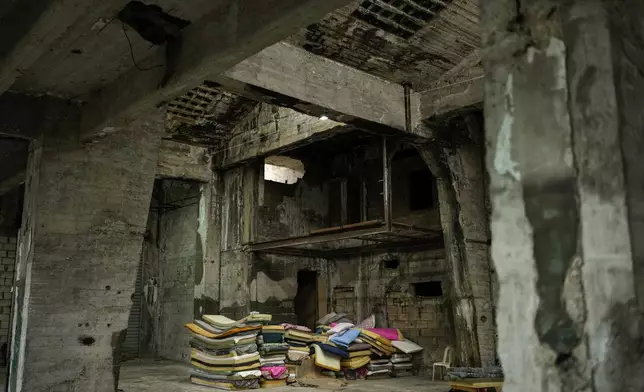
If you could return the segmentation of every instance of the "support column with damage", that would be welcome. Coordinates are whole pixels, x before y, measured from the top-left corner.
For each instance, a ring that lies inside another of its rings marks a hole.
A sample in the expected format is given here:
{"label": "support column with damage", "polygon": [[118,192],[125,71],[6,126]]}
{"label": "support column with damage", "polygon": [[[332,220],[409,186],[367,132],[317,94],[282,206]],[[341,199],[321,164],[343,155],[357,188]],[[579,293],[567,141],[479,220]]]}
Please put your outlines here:
{"label": "support column with damage", "polygon": [[494,301],[492,293],[492,274],[489,255],[489,219],[486,205],[482,139],[483,133],[478,114],[467,114],[458,127],[451,126],[440,132],[432,131],[438,139],[432,144],[418,146],[419,151],[437,179],[439,205],[447,258],[450,264],[452,280],[451,297],[456,334],[457,348],[457,363],[462,366],[480,366],[487,367],[496,365],[496,346],[494,316]]}
{"label": "support column with damage", "polygon": [[512,391],[531,386],[532,391],[644,391],[644,382],[638,375],[644,367],[643,326],[641,311],[637,309],[633,276],[643,215],[632,197],[643,182],[642,164],[635,165],[633,151],[642,151],[644,122],[639,108],[644,100],[644,35],[641,26],[644,9],[642,1],[569,0],[560,2],[540,0],[492,0],[483,4],[484,64],[486,71],[486,103],[487,166],[491,180],[492,220],[492,255],[501,285],[498,309],[499,349],[506,376],[506,389]]}
{"label": "support column with damage", "polygon": [[82,141],[78,136],[78,116],[71,112],[68,120],[58,126],[58,131],[45,134],[32,143],[25,188],[25,205],[20,236],[15,298],[17,312],[14,318],[10,375],[10,391],[87,391],[114,392],[118,380],[121,336],[126,328],[150,202],[160,141],[165,128],[162,114],[133,120],[89,141]]}

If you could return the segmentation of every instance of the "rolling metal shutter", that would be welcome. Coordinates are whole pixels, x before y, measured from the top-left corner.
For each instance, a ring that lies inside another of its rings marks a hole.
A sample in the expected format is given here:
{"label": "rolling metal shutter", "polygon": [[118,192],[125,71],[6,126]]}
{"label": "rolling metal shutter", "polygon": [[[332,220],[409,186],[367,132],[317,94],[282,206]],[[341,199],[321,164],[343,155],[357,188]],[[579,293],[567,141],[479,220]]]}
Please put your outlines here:
{"label": "rolling metal shutter", "polygon": [[134,295],[132,299],[132,307],[129,316],[126,334],[122,348],[122,359],[131,359],[139,357],[140,339],[141,316],[142,308],[143,287],[142,274],[142,262],[138,266]]}

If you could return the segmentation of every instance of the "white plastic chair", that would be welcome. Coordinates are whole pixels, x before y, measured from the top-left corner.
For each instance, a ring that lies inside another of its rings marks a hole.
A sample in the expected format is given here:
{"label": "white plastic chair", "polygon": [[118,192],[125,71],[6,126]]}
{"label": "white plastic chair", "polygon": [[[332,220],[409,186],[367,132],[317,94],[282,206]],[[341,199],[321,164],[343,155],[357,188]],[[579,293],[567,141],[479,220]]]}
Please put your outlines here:
{"label": "white plastic chair", "polygon": [[[436,369],[437,367],[446,369],[445,370],[445,371],[451,367],[452,353],[452,347],[448,345],[445,349],[442,362],[437,362],[433,364],[433,369],[432,378],[433,382],[435,379],[435,375]],[[442,369],[441,371],[442,378],[443,380],[445,376]]]}

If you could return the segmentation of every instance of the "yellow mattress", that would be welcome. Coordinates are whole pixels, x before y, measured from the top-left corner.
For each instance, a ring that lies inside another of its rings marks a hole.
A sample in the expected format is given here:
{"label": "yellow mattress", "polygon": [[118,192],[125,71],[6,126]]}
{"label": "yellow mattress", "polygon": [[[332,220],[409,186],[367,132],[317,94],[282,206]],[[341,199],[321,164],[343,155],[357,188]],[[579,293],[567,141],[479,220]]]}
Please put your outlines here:
{"label": "yellow mattress", "polygon": [[317,345],[313,345],[315,353],[314,357],[315,361],[315,365],[321,368],[334,371],[339,371],[341,368],[340,361],[340,357],[327,352],[323,350]]}
{"label": "yellow mattress", "polygon": [[353,369],[357,369],[366,366],[370,361],[370,357],[368,356],[360,356],[362,357],[351,358],[347,360],[341,360],[341,367],[344,368]]}
{"label": "yellow mattress", "polygon": [[204,329],[193,323],[189,323],[184,326],[194,333],[205,337],[214,339],[227,337],[248,331],[258,330],[261,329],[261,326],[250,326],[233,328],[219,334],[212,333]]}
{"label": "yellow mattress", "polygon": [[390,340],[385,338],[380,335],[365,329],[360,329],[360,333],[361,337],[373,340],[387,346],[392,347],[392,344]]}
{"label": "yellow mattress", "polygon": [[279,325],[265,325],[261,327],[263,333],[264,332],[277,332],[277,333],[286,331],[285,330],[285,328],[283,326]]}
{"label": "yellow mattress", "polygon": [[348,352],[349,356],[349,358],[363,357],[364,356],[368,357],[371,355],[371,351],[369,350],[362,350],[360,351]]}

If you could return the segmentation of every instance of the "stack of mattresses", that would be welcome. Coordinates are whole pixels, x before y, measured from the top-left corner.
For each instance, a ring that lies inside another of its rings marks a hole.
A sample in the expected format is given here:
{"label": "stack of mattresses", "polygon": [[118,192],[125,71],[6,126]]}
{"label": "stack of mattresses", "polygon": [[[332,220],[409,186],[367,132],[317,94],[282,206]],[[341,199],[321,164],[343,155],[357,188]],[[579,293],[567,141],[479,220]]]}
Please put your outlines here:
{"label": "stack of mattresses", "polygon": [[280,325],[263,325],[257,340],[260,354],[261,372],[262,378],[260,382],[263,388],[285,386],[289,373],[285,365],[286,356],[289,346],[284,342],[285,328]]}
{"label": "stack of mattresses", "polygon": [[192,334],[190,344],[192,348],[191,355],[191,363],[193,367],[190,379],[195,384],[226,390],[251,389],[258,388],[261,375],[260,366],[260,357],[256,342],[257,336],[261,330],[261,323],[270,319],[270,315],[254,314],[244,319],[237,321],[218,315],[204,315],[202,319],[186,325]]}
{"label": "stack of mattresses", "polygon": [[360,329],[360,339],[361,341],[370,345],[370,349],[372,353],[380,357],[389,357],[394,354],[396,350],[393,346],[391,340],[390,340],[371,330],[364,329]]}
{"label": "stack of mattresses", "polygon": [[314,341],[314,334],[309,331],[301,329],[296,329],[292,328],[287,330],[284,336],[285,342],[288,346],[287,359],[292,363],[298,363],[310,354],[310,349],[309,345]]}
{"label": "stack of mattresses", "polygon": [[367,366],[367,372],[366,379],[386,378],[390,377],[393,367],[393,366],[389,359],[372,359],[370,363]]}
{"label": "stack of mattresses", "polygon": [[392,376],[397,377],[402,377],[412,375],[412,360],[411,355],[402,353],[397,353],[392,355],[391,360],[393,367],[392,372]]}
{"label": "stack of mattresses", "polygon": [[310,349],[309,344],[314,339],[310,329],[306,327],[285,323],[281,325],[285,328],[285,342],[288,346],[287,357],[286,363],[289,364],[296,365],[300,364],[302,360],[310,355]]}

